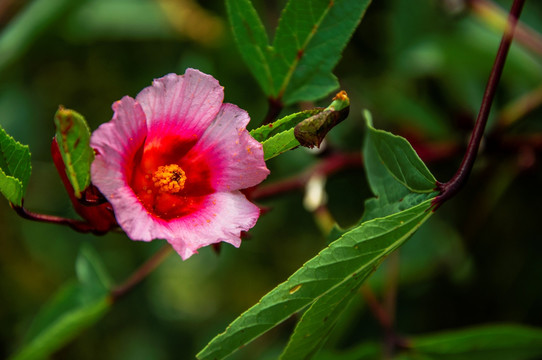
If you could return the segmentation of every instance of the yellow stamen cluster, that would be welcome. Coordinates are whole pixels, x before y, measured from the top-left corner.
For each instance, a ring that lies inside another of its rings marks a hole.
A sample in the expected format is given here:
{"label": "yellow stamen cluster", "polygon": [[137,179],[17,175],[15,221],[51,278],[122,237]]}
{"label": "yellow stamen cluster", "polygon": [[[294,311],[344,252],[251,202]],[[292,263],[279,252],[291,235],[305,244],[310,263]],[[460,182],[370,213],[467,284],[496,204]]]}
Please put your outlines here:
{"label": "yellow stamen cluster", "polygon": [[161,166],[153,173],[152,180],[155,186],[160,192],[171,193],[177,193],[183,189],[187,178],[184,171],[176,164],[171,164],[169,165]]}

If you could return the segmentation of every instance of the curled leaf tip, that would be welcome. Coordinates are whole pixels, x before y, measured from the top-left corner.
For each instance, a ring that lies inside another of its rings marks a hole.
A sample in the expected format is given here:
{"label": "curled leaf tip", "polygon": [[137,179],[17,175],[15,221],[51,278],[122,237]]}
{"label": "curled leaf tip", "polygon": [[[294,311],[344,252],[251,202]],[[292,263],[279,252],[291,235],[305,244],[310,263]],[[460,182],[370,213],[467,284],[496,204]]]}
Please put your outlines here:
{"label": "curled leaf tip", "polygon": [[350,103],[346,92],[342,90],[333,98],[333,102],[323,111],[306,119],[298,124],[294,130],[295,137],[302,146],[310,148],[319,147],[321,143],[329,131],[335,126],[344,120],[348,116]]}

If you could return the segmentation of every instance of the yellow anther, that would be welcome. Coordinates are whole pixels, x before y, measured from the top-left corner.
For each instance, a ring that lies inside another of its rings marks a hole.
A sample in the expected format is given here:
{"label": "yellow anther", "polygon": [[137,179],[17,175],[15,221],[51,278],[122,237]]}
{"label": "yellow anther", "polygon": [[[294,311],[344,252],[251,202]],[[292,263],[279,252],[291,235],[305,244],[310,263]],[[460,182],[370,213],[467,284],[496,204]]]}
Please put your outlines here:
{"label": "yellow anther", "polygon": [[176,164],[171,164],[169,165],[161,166],[153,173],[152,180],[156,188],[161,192],[172,193],[176,193],[182,190],[187,179],[184,171]]}

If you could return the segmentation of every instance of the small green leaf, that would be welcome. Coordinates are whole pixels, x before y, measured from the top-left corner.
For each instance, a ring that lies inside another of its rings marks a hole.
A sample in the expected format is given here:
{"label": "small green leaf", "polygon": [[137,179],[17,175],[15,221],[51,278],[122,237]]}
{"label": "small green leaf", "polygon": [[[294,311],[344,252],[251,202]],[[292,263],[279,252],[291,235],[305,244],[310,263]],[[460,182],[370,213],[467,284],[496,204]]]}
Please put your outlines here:
{"label": "small green leaf", "polygon": [[255,78],[258,82],[265,94],[270,94],[275,92],[273,85],[271,70],[269,66],[270,52],[269,41],[263,25],[259,17],[250,0],[226,0],[226,6],[229,19],[233,32],[236,43],[245,62]]}
{"label": "small green leaf", "polygon": [[264,152],[264,160],[266,161],[296,147],[300,145],[294,134],[294,129],[287,130],[289,131],[284,131],[274,136],[267,140],[262,143]]}
{"label": "small green leaf", "polygon": [[378,130],[373,127],[370,114],[367,110],[365,114],[367,121],[368,134],[374,146],[381,161],[388,170],[397,180],[411,191],[421,193],[433,192],[436,187],[436,180],[426,166],[413,149],[411,145],[403,138],[382,130]]}
{"label": "small green leaf", "polygon": [[60,107],[55,116],[56,135],[55,135],[64,164],[66,174],[74,190],[74,194],[77,198],[81,198],[81,192],[87,188],[90,183],[90,166],[94,158],[94,150],[89,146],[90,138],[90,130],[83,116],[74,111]]}
{"label": "small green leaf", "polygon": [[[432,185],[418,170],[419,166],[427,169],[415,152],[405,139],[381,130],[377,130],[372,127],[371,113],[365,111],[368,129],[366,135],[363,152],[364,156],[364,162],[370,187],[375,197],[367,200],[365,204],[365,213],[362,220],[364,221],[374,218],[386,216],[409,208],[415,204],[419,203],[420,199],[425,199],[427,195],[434,196],[438,193],[433,190],[437,180]],[[393,171],[399,174],[408,174],[408,176],[417,177],[417,181],[401,176],[397,176]],[[405,186],[412,183],[417,184],[423,184],[426,186]],[[427,176],[433,178],[432,173]],[[413,164],[418,164],[416,168]]]}
{"label": "small green leaf", "polygon": [[76,268],[80,282],[67,284],[55,295],[53,299],[44,306],[34,320],[24,340],[21,349],[10,359],[15,360],[46,358],[76,336],[85,329],[95,323],[108,311],[112,304],[108,289],[110,285],[107,275],[97,255],[89,248],[83,248],[76,262]]}
{"label": "small green leaf", "polygon": [[0,126],[0,192],[12,203],[17,206],[22,206],[22,201],[30,177],[31,171],[30,154],[28,146],[22,145],[6,133],[4,129]]}
{"label": "small green leaf", "polygon": [[419,336],[411,339],[410,344],[411,350],[406,354],[413,354],[412,358],[417,358],[445,360],[449,359],[480,360],[490,359],[495,360],[508,360],[537,359],[542,357],[542,329],[510,324],[500,324],[498,325],[490,325],[432,335]]}
{"label": "small green leaf", "polygon": [[315,109],[303,111],[284,117],[271,124],[265,125],[251,131],[250,135],[263,144],[264,159],[268,160],[300,145],[308,147],[320,146],[320,144],[328,132],[336,125],[347,117],[350,106],[350,101],[345,91],[341,91],[333,100],[327,108],[323,109]]}
{"label": "small green leaf", "polygon": [[264,125],[251,131],[250,130],[250,135],[256,139],[257,141],[262,142],[279,133],[285,131],[292,129],[302,121],[323,111],[323,108],[316,108],[291,114],[280,119],[270,124]]}
{"label": "small green leaf", "polygon": [[257,140],[262,142],[264,153],[264,159],[267,160],[279,155],[300,145],[310,147],[319,146],[327,133],[336,125],[347,117],[349,109],[349,100],[345,92],[341,91],[333,100],[331,104],[325,109],[318,108],[295,113],[280,119],[271,124],[265,125],[251,131],[251,135]]}

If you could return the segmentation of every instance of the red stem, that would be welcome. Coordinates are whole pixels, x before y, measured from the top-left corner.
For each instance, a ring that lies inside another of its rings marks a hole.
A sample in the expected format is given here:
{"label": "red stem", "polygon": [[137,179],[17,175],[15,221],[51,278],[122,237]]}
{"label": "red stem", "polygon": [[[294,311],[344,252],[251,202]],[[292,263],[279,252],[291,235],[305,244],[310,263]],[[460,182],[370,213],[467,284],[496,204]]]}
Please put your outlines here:
{"label": "red stem", "polygon": [[50,215],[42,214],[31,212],[27,210],[22,206],[17,206],[11,203],[11,206],[19,216],[28,220],[40,222],[56,224],[63,225],[68,225],[73,229],[79,232],[86,233],[91,232],[100,235],[104,233],[96,230],[94,226],[85,221],[78,220],[66,218]]}
{"label": "red stem", "polygon": [[433,202],[435,210],[446,201],[456,195],[465,184],[473,167],[483,135],[492,103],[495,95],[496,89],[502,73],[506,59],[512,40],[514,31],[525,0],[514,0],[508,19],[508,25],[502,38],[496,57],[484,94],[476,122],[465,155],[459,168],[451,180],[445,183],[437,182],[437,188],[441,194],[435,198]]}

